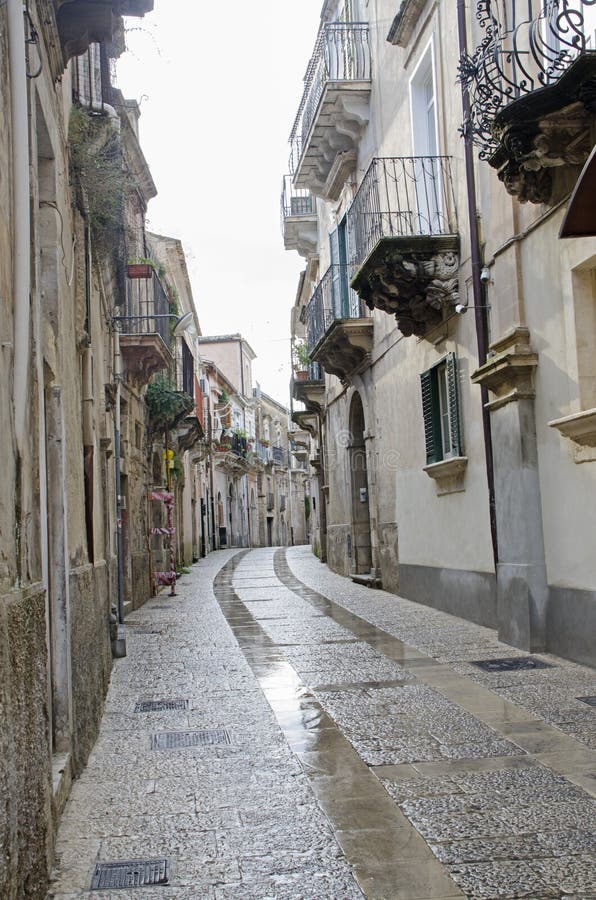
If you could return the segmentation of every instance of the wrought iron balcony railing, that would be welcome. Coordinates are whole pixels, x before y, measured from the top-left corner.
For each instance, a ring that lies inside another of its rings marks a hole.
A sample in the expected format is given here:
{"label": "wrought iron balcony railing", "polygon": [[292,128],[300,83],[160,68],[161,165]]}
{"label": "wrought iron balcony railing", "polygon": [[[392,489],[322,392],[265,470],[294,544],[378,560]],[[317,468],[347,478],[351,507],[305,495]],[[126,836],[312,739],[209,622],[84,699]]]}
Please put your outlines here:
{"label": "wrought iron balcony railing", "polygon": [[330,82],[346,82],[367,81],[371,78],[369,35],[368,23],[341,23],[335,22],[324,25],[320,32],[304,79],[305,85],[302,98],[290,137],[291,154],[290,159],[290,173],[295,173],[305,143],[316,116],[318,106],[326,85]]}
{"label": "wrought iron balcony railing", "polygon": [[112,101],[112,83],[109,59],[106,44],[92,43],[85,52],[75,58],[72,69],[72,79],[73,99],[81,106],[96,112],[103,112],[106,104],[111,105]]}
{"label": "wrought iron balcony railing", "polygon": [[348,287],[348,266],[331,265],[317,286],[307,306],[306,313],[307,335],[307,348],[310,353],[335,321],[346,319],[358,319],[363,317],[360,299],[356,293]]}
{"label": "wrought iron balcony railing", "polygon": [[283,181],[281,199],[281,211],[282,233],[286,219],[290,218],[307,217],[315,215],[316,211],[314,198],[310,191],[306,189],[300,189],[293,186],[291,175],[285,175]]}
{"label": "wrought iron balcony railing", "polygon": [[170,322],[172,318],[170,313],[168,297],[156,272],[152,270],[152,274],[148,277],[126,279],[126,304],[124,314],[117,317],[119,323],[120,333],[128,335],[148,335],[158,334],[168,349],[170,345]]}
{"label": "wrought iron balcony railing", "polygon": [[357,268],[362,264],[381,239],[452,234],[456,232],[454,195],[448,157],[414,157],[410,158],[375,158],[363,179],[347,215],[348,242],[351,267]]}
{"label": "wrought iron balcony railing", "polygon": [[323,380],[324,376],[322,368],[319,362],[310,362],[308,366],[307,373],[307,381],[318,381]]}
{"label": "wrought iron balcony railing", "polygon": [[501,111],[512,101],[556,82],[577,57],[596,48],[594,32],[596,28],[596,0],[511,0],[507,4],[507,17],[502,9],[503,4],[494,0],[476,0],[476,19],[485,36],[472,55],[462,57],[459,64],[460,78],[467,87],[470,95],[471,112],[469,121],[464,124],[464,130],[479,147],[481,158],[489,159],[498,147],[499,142],[493,131],[493,124]]}
{"label": "wrought iron balcony railing", "polygon": [[287,455],[285,450],[280,447],[272,447],[272,459],[274,464],[283,466],[287,464],[286,459]]}

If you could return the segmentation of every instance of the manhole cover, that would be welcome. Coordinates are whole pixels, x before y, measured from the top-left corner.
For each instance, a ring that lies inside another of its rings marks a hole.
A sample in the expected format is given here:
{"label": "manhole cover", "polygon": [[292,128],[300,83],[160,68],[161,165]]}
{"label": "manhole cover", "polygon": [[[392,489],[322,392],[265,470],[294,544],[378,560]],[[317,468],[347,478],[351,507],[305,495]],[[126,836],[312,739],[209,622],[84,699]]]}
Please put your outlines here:
{"label": "manhole cover", "polygon": [[97,863],[94,870],[91,883],[91,890],[114,889],[167,884],[169,879],[169,861],[165,859],[153,859],[149,860],[133,860],[118,862]]}
{"label": "manhole cover", "polygon": [[596,696],[586,696],[584,697],[575,698],[593,707],[596,707]]}
{"label": "manhole cover", "polygon": [[188,708],[188,700],[181,699],[179,700],[158,700],[140,701],[135,705],[134,712],[138,713],[149,712],[155,712],[173,710],[183,710]]}
{"label": "manhole cover", "polygon": [[179,749],[220,744],[230,744],[230,735],[224,728],[190,732],[163,732],[155,734],[151,736],[151,749],[156,750]]}
{"label": "manhole cover", "polygon": [[527,657],[516,657],[473,661],[472,664],[481,669],[488,672],[528,670],[548,668],[554,667],[553,665],[528,655]]}

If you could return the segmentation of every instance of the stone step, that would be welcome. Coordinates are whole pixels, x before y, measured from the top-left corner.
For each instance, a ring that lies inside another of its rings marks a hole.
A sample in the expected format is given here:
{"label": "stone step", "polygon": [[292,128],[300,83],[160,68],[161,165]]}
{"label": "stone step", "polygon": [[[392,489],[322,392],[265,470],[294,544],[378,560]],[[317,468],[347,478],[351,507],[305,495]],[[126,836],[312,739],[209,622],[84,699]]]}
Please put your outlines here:
{"label": "stone step", "polygon": [[356,573],[350,575],[352,582],[373,588],[382,588],[382,583],[379,577],[371,573]]}

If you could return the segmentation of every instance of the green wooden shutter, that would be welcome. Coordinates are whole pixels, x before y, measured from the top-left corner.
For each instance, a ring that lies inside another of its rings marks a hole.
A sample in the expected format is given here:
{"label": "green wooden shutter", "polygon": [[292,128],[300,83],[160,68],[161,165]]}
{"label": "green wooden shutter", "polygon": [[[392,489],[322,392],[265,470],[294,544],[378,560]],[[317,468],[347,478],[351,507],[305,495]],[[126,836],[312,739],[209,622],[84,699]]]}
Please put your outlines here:
{"label": "green wooden shutter", "polygon": [[459,456],[463,455],[463,444],[461,432],[460,421],[458,380],[457,360],[454,353],[449,353],[445,361],[446,365],[447,387],[449,408],[450,428],[450,450],[455,456]]}
{"label": "green wooden shutter", "polygon": [[441,438],[440,415],[436,367],[420,374],[421,383],[424,429],[426,452],[426,460],[427,464],[438,462],[443,458],[443,451]]}

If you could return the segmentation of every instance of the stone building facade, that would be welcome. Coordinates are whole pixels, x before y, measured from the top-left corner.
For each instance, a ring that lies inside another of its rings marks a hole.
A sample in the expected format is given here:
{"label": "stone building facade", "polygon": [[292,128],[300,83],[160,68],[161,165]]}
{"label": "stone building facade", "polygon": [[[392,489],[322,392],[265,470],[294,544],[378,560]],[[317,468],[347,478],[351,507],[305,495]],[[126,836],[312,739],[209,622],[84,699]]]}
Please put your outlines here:
{"label": "stone building facade", "polygon": [[[284,177],[282,196],[285,247],[299,252],[306,260],[291,320],[294,342],[305,340],[311,364],[306,380],[294,378],[293,395],[319,423],[323,555],[337,572],[381,582],[386,589],[498,629],[503,640],[531,650],[547,648],[582,661],[594,661],[593,633],[596,613],[596,568],[591,548],[595,506],[585,501],[594,491],[592,365],[594,342],[593,238],[581,234],[562,243],[558,236],[575,183],[594,142],[590,88],[594,12],[583,0],[515,5],[496,1],[473,4],[406,0],[398,7],[387,0],[327,0],[290,137],[289,174]],[[523,52],[540,45],[544,57]],[[507,51],[512,44],[520,51],[513,61]]]}

